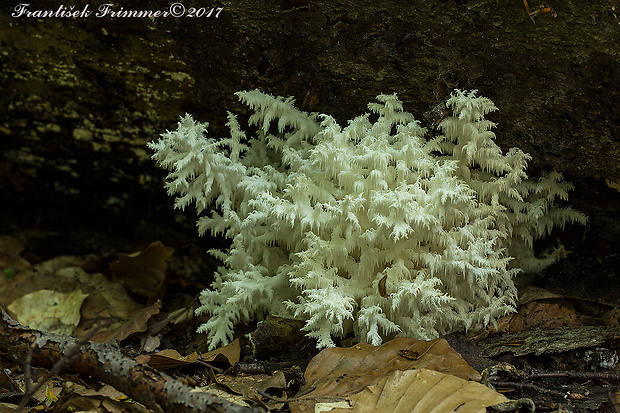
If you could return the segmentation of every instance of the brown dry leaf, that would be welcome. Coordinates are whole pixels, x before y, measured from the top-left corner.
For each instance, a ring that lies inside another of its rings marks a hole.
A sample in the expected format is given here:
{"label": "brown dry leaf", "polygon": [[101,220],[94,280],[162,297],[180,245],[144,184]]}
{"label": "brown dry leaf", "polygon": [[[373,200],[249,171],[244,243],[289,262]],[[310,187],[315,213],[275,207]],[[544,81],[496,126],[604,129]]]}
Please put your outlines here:
{"label": "brown dry leaf", "polygon": [[[145,308],[133,301],[120,283],[111,282],[101,273],[88,273],[81,267],[87,265],[97,258],[93,255],[79,256],[59,256],[33,266],[18,256],[23,247],[21,242],[10,237],[0,236],[0,268],[10,268],[16,270],[15,277],[9,278],[0,276],[0,306],[8,309],[17,320],[34,328],[79,337],[87,333],[98,321],[111,319],[115,321],[97,333],[95,341],[104,342],[123,339],[134,333],[146,331],[147,323],[153,315],[158,314],[162,304],[156,301]],[[152,251],[159,250],[161,257],[165,256],[166,247],[155,246]]]}
{"label": "brown dry leaf", "polygon": [[[480,374],[469,366],[458,353],[451,348],[445,339],[439,339],[428,341],[405,338],[397,338],[377,347],[363,342],[349,348],[329,348],[322,351],[312,359],[305,372],[306,384],[296,398],[315,400],[342,400],[360,392],[367,387],[377,385],[394,371],[424,368],[441,372],[466,380],[480,380]],[[297,407],[299,412],[307,410]],[[291,403],[291,409],[297,403]]]}
{"label": "brown dry leaf", "polygon": [[513,315],[509,324],[509,332],[514,333],[539,328],[550,329],[567,326],[575,327],[583,325],[577,312],[571,300],[563,299],[541,299],[531,301],[519,308],[518,313]]}
{"label": "brown dry leaf", "polygon": [[240,341],[236,339],[228,345],[204,354],[200,355],[195,352],[187,356],[183,356],[175,350],[171,349],[162,351],[149,355],[143,355],[136,357],[136,361],[141,364],[147,363],[152,367],[159,369],[168,369],[192,364],[199,360],[203,362],[218,362],[225,363],[232,366],[240,360]]}
{"label": "brown dry leaf", "polygon": [[333,413],[342,413],[346,412],[361,413],[385,412],[398,413],[425,413],[433,411],[445,413],[453,412],[464,413],[486,413],[486,407],[509,401],[506,397],[479,383],[465,380],[454,376],[426,369],[417,369],[404,371],[395,371],[381,378],[381,380],[349,398],[353,408],[332,410]]}
{"label": "brown dry leaf", "polygon": [[562,295],[553,292],[543,288],[537,287],[531,285],[527,285],[519,288],[519,298],[517,304],[518,308],[532,301],[547,299],[562,298]]}
{"label": "brown dry leaf", "polygon": [[199,356],[196,352],[186,356],[182,356],[177,350],[172,349],[168,349],[149,355],[143,355],[136,357],[136,361],[141,364],[148,363],[149,366],[157,369],[166,370],[171,368],[180,367],[193,364],[198,360]]}
{"label": "brown dry leaf", "polygon": [[72,382],[65,382],[62,387],[60,394],[55,394],[58,398],[53,407],[54,411],[94,412],[123,413],[133,412],[134,413],[148,413],[150,410],[131,401],[122,393],[107,385],[97,391]]}
{"label": "brown dry leaf", "polygon": [[[604,299],[584,299],[573,295],[559,294],[535,286],[523,286],[519,290],[518,312],[512,315],[507,332],[514,333],[534,329],[552,329],[567,326],[576,327],[591,324],[591,317],[598,317],[602,313],[608,312],[614,308],[615,302],[608,302]],[[603,321],[608,317],[602,316]]]}
{"label": "brown dry leaf", "polygon": [[[94,339],[103,343],[113,339],[121,340],[134,333],[145,331],[148,320],[160,311],[161,303],[156,303],[145,308],[133,301],[120,283],[109,282],[106,277],[99,273],[90,274],[78,267],[66,267],[58,270],[54,273],[35,271],[27,271],[19,272],[14,279],[0,285],[0,305],[6,306],[10,303],[30,296],[34,297],[48,290],[59,296],[79,290],[87,296],[79,308],[76,305],[79,324],[75,330],[71,329],[76,337],[80,337],[90,330],[97,321],[111,319],[115,321],[100,331]],[[60,268],[57,264],[67,260],[53,259],[55,264],[50,267],[44,265],[40,268]],[[52,311],[40,310],[39,312],[44,315]],[[72,331],[56,331],[68,335]],[[45,328],[40,326],[30,325],[34,328]],[[18,319],[16,313],[11,313]],[[25,324],[30,322],[22,320]]]}
{"label": "brown dry leaf", "polygon": [[80,412],[96,412],[119,413],[149,413],[152,411],[148,409],[130,401],[113,400],[102,396],[94,395],[92,396],[73,396],[67,404],[67,411]]}
{"label": "brown dry leaf", "polygon": [[234,341],[225,346],[209,352],[200,355],[200,360],[204,362],[214,362],[212,361],[226,362],[231,365],[235,365],[240,359],[240,344],[239,339],[235,339]]}
{"label": "brown dry leaf", "polygon": [[[68,267],[79,267],[90,262],[94,259],[94,255],[82,256],[61,256],[50,259],[33,266],[18,255],[21,250],[20,246],[11,244],[10,239],[0,237],[0,268],[10,268],[15,270],[15,276],[11,278],[4,277],[0,278],[0,305],[5,307],[10,303],[30,293],[41,290],[50,290],[67,293],[77,289],[85,290],[78,284],[58,278],[54,273]],[[8,250],[2,250],[3,246],[7,246]]]}
{"label": "brown dry leaf", "polygon": [[167,267],[174,250],[158,241],[151,244],[144,250],[127,255],[125,254],[119,254],[119,260],[114,262],[110,266],[111,270],[115,273],[118,280],[130,291],[144,297],[148,298],[150,303],[162,296],[165,288]]}
{"label": "brown dry leaf", "polygon": [[1,276],[0,287],[0,304],[6,308],[11,302],[32,292],[45,289],[68,293],[69,292],[80,288],[78,284],[63,283],[59,282],[57,277],[51,274],[42,274],[38,272],[29,270],[19,271],[13,279],[7,280]]}
{"label": "brown dry leaf", "polygon": [[[58,271],[53,275],[58,284],[79,285],[89,296],[84,302],[81,310],[82,322],[75,332],[76,337],[82,337],[97,321],[111,319],[116,321],[98,332],[99,341],[106,340],[105,332],[115,331],[108,338],[123,338],[136,331],[144,331],[145,327],[137,326],[131,331],[132,322],[157,313],[160,309],[156,307],[144,308],[132,300],[121,284],[110,281],[100,273],[91,274],[78,267],[69,267]],[[117,331],[123,329],[123,334]]]}
{"label": "brown dry leaf", "polygon": [[66,293],[43,289],[25,295],[17,299],[6,307],[15,317],[20,324],[29,326],[35,329],[57,334],[71,335],[80,322],[80,310],[84,301],[88,296],[79,289]]}
{"label": "brown dry leaf", "polygon": [[157,302],[144,308],[140,308],[129,314],[127,320],[120,320],[95,334],[91,340],[97,342],[106,343],[115,340],[121,341],[133,334],[143,332],[147,330],[147,324],[152,317],[160,312],[161,308],[161,302],[157,300]]}
{"label": "brown dry leaf", "polygon": [[[406,370],[414,368],[425,368],[451,374],[469,380],[480,380],[480,374],[469,366],[457,352],[452,349],[446,340],[440,339],[427,341],[404,338],[396,338],[380,346],[375,346],[365,343],[360,343],[349,348],[326,348],[313,358],[308,366],[305,375],[307,385],[304,387],[318,389],[321,383],[331,382],[332,378],[344,377],[339,382],[339,386],[344,386],[348,388],[357,380],[367,380],[370,376],[376,378],[395,370]],[[417,359],[412,358],[417,355]]]}
{"label": "brown dry leaf", "polygon": [[[287,387],[286,379],[282,371],[276,371],[273,375],[261,374],[257,375],[243,376],[218,375],[214,377],[214,383],[226,389],[231,393],[241,395],[243,400],[259,404],[269,410],[279,410],[284,404],[283,402],[276,400],[285,396],[285,391]],[[214,386],[210,385],[200,391],[213,392]],[[272,399],[263,395],[265,394],[276,395],[276,399]],[[231,395],[223,395],[221,392],[219,395],[230,400]]]}

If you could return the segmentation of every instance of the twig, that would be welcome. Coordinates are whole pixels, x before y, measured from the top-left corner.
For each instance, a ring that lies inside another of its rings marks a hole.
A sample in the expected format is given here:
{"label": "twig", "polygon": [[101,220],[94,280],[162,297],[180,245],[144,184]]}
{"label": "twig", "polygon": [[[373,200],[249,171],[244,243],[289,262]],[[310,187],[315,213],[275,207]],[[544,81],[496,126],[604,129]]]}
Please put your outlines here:
{"label": "twig", "polygon": [[26,383],[26,390],[16,410],[18,413],[21,412],[33,395],[48,381],[54,376],[59,374],[67,365],[71,364],[81,348],[102,328],[110,324],[109,320],[108,322],[99,322],[83,337],[67,348],[66,352],[63,355],[52,367],[44,377],[38,381],[37,385],[33,387],[31,380],[31,367],[33,351],[37,343],[31,343],[24,365],[24,372]]}
{"label": "twig", "polygon": [[576,400],[584,400],[587,398],[584,394],[572,392],[563,392],[555,390],[549,389],[536,385],[527,383],[513,382],[496,381],[492,380],[493,387],[511,388],[520,389],[526,389],[535,391],[540,393],[545,394],[552,396]]}
{"label": "twig", "polygon": [[620,381],[620,374],[603,372],[587,372],[567,371],[563,371],[557,372],[548,372],[534,373],[528,374],[523,377],[525,379],[555,378],[574,378],[588,380]]}

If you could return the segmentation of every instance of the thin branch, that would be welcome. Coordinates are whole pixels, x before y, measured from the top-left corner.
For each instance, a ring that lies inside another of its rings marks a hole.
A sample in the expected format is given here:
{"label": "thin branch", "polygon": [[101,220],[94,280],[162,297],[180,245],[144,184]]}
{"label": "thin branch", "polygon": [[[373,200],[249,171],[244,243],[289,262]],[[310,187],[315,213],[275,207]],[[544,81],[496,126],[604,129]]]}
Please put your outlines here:
{"label": "thin branch", "polygon": [[491,380],[494,387],[521,389],[533,390],[539,393],[557,397],[575,400],[584,400],[587,398],[584,394],[573,392],[564,392],[550,389],[542,387],[537,385],[527,383],[513,382],[503,381],[499,381]]}
{"label": "thin branch", "polygon": [[59,374],[67,365],[71,364],[81,348],[102,328],[110,324],[110,322],[98,322],[86,335],[68,347],[66,351],[61,358],[57,361],[43,378],[37,382],[37,385],[33,387],[31,380],[31,367],[33,351],[36,346],[36,342],[31,344],[24,364],[24,372],[26,383],[26,391],[17,408],[18,413],[24,408],[35,393],[54,376]]}
{"label": "thin branch", "polygon": [[620,381],[620,374],[604,372],[589,372],[567,371],[556,371],[554,372],[544,372],[527,374],[522,378],[527,379],[554,378],[573,378],[585,380],[592,380],[615,381]]}

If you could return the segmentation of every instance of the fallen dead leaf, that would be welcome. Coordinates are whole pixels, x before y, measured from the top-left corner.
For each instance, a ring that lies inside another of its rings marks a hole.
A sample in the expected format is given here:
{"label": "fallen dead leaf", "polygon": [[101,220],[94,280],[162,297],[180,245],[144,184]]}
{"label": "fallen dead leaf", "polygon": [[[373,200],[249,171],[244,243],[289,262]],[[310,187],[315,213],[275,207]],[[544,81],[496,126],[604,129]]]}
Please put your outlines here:
{"label": "fallen dead leaf", "polygon": [[144,308],[137,309],[132,313],[128,315],[126,320],[120,320],[108,327],[99,331],[92,337],[92,341],[104,343],[114,340],[121,341],[133,334],[143,332],[147,330],[147,324],[152,317],[160,312],[161,308],[161,302],[159,301]]}
{"label": "fallen dead leaf", "polygon": [[170,260],[174,250],[158,241],[150,244],[146,249],[130,254],[119,254],[119,260],[114,262],[110,265],[110,269],[114,272],[117,279],[125,286],[127,290],[134,293],[147,298],[149,303],[161,298],[165,289],[166,283],[166,271]]}
{"label": "fallen dead leaf", "polygon": [[29,293],[17,299],[8,305],[7,309],[12,313],[20,324],[29,326],[32,328],[57,334],[71,335],[80,322],[80,310],[84,301],[88,296],[79,289],[66,293],[43,289]]}
{"label": "fallen dead leaf", "polygon": [[[285,396],[285,392],[287,385],[286,379],[282,371],[277,371],[272,375],[263,374],[244,376],[234,376],[221,374],[212,376],[213,383],[199,390],[212,393],[219,387],[227,389],[229,393],[225,396],[222,392],[218,392],[220,396],[230,400],[234,400],[235,394],[240,395],[244,401],[249,402],[258,403],[269,411],[274,410],[279,410],[286,404],[280,399]],[[267,396],[267,394],[277,396],[274,398]]]}
{"label": "fallen dead leaf", "polygon": [[365,388],[358,393],[349,397],[352,407],[347,409],[333,409],[333,413],[347,412],[362,413],[384,412],[403,413],[425,413],[433,411],[445,413],[453,412],[464,413],[486,413],[486,407],[509,401],[506,397],[495,391],[479,383],[465,380],[452,375],[426,369],[416,369],[404,371],[394,371],[374,384]]}
{"label": "fallen dead leaf", "polygon": [[182,356],[176,349],[167,349],[150,355],[143,355],[136,357],[136,361],[141,364],[147,363],[150,366],[156,369],[165,370],[177,367],[181,367],[194,364],[200,356],[195,352],[186,356]]}
{"label": "fallen dead leaf", "polygon": [[127,413],[127,412],[140,413],[147,413],[150,411],[142,406],[129,400],[123,393],[117,391],[109,386],[105,386],[97,391],[72,382],[65,382],[62,387],[57,399],[52,407],[53,411],[92,412]]}
{"label": "fallen dead leaf", "polygon": [[531,301],[519,308],[518,313],[513,315],[509,324],[509,332],[514,333],[537,328],[549,329],[570,326],[574,327],[583,325],[578,314],[570,300],[558,298],[551,299],[543,299]]}
{"label": "fallen dead leaf", "polygon": [[227,345],[212,351],[205,353],[200,356],[200,360],[204,362],[212,362],[217,361],[226,362],[230,364],[231,366],[236,364],[240,359],[240,343],[238,339],[236,339]]}
{"label": "fallen dead leaf", "polygon": [[393,372],[419,369],[433,370],[459,379],[466,383],[470,380],[480,381],[480,374],[469,366],[458,353],[451,348],[445,339],[427,341],[404,338],[397,338],[378,347],[363,343],[348,348],[330,348],[324,350],[311,360],[305,374],[306,384],[294,399],[298,400],[290,404],[292,410],[298,412],[314,411],[314,406],[318,401],[338,402],[345,400],[355,402],[354,396],[367,389],[376,389],[386,383],[395,384],[394,377],[403,380],[400,376],[393,376]]}
{"label": "fallen dead leaf", "polygon": [[[305,376],[307,384],[305,388],[317,388],[331,381],[330,376],[343,377],[339,382],[339,386],[350,387],[355,380],[366,380],[371,376],[376,378],[395,370],[406,370],[414,368],[425,368],[451,374],[466,379],[480,380],[480,374],[469,366],[459,354],[451,348],[447,341],[443,339],[438,339],[429,341],[404,338],[397,338],[379,346],[375,346],[365,343],[361,343],[349,348],[328,348],[323,350],[315,357],[311,361],[307,368]],[[410,354],[417,355],[417,359],[413,359],[403,354]]]}
{"label": "fallen dead leaf", "polygon": [[[49,331],[49,328],[18,316],[15,305],[8,307],[12,303],[34,297],[34,305],[38,305],[36,314],[36,318],[53,316],[59,307],[51,301],[41,299],[41,293],[57,297],[69,294],[79,289],[85,297],[80,303],[81,307],[74,308],[73,314],[78,317],[79,326],[75,327],[73,319],[71,329],[53,330],[58,333],[69,334],[80,337],[87,333],[97,322],[111,319],[114,320],[98,332],[94,340],[101,342],[123,339],[134,333],[145,331],[148,322],[152,316],[159,313],[162,304],[157,302],[145,308],[133,301],[121,284],[109,281],[103,274],[86,272],[80,267],[64,266],[89,260],[82,257],[58,257],[35,266],[40,270],[30,269],[23,269],[11,280],[1,279],[0,284],[0,306],[5,306],[15,318],[32,327]],[[51,305],[41,309],[40,305],[47,302]],[[29,304],[23,308],[35,308]],[[56,270],[53,273],[47,271]]]}
{"label": "fallen dead leaf", "polygon": [[205,363],[218,362],[224,363],[231,366],[237,363],[240,358],[240,341],[236,339],[228,345],[204,354],[200,355],[195,352],[187,356],[183,356],[177,351],[173,349],[164,350],[150,355],[143,355],[136,357],[136,361],[141,364],[147,363],[154,368],[166,370],[167,369],[189,365],[201,361]]}

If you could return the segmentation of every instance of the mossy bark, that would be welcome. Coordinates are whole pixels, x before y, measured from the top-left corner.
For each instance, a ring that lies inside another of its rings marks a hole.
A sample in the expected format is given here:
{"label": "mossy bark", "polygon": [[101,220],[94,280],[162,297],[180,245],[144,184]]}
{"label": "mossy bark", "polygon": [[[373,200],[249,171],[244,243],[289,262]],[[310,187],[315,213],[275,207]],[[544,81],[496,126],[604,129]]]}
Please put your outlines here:
{"label": "mossy bark", "polygon": [[[620,55],[617,48],[620,41],[619,13],[609,0],[585,2],[555,2],[555,12],[538,16],[533,24],[519,0],[370,1],[284,0],[280,2],[222,0],[219,17],[185,18],[41,18],[13,17],[6,11],[0,15],[1,119],[0,191],[23,211],[49,210],[54,205],[57,217],[102,217],[123,224],[150,213],[169,214],[160,207],[173,204],[161,188],[162,171],[157,171],[144,144],[168,129],[173,129],[178,116],[187,111],[202,121],[211,121],[212,137],[225,134],[225,111],[246,112],[233,96],[236,90],[258,88],[277,95],[293,95],[304,108],[334,115],[341,123],[361,113],[378,93],[397,92],[407,108],[428,127],[441,117],[441,105],[453,88],[476,89],[494,101],[501,111],[488,117],[498,123],[497,141],[505,149],[516,145],[533,155],[533,170],[556,169],[578,185],[573,201],[586,213],[604,218],[599,227],[620,233],[620,225],[611,217],[620,211],[617,202],[620,177]],[[168,10],[168,1],[135,1],[124,9]],[[96,11],[100,1],[75,5]],[[44,8],[54,11],[63,2],[51,1]]]}

